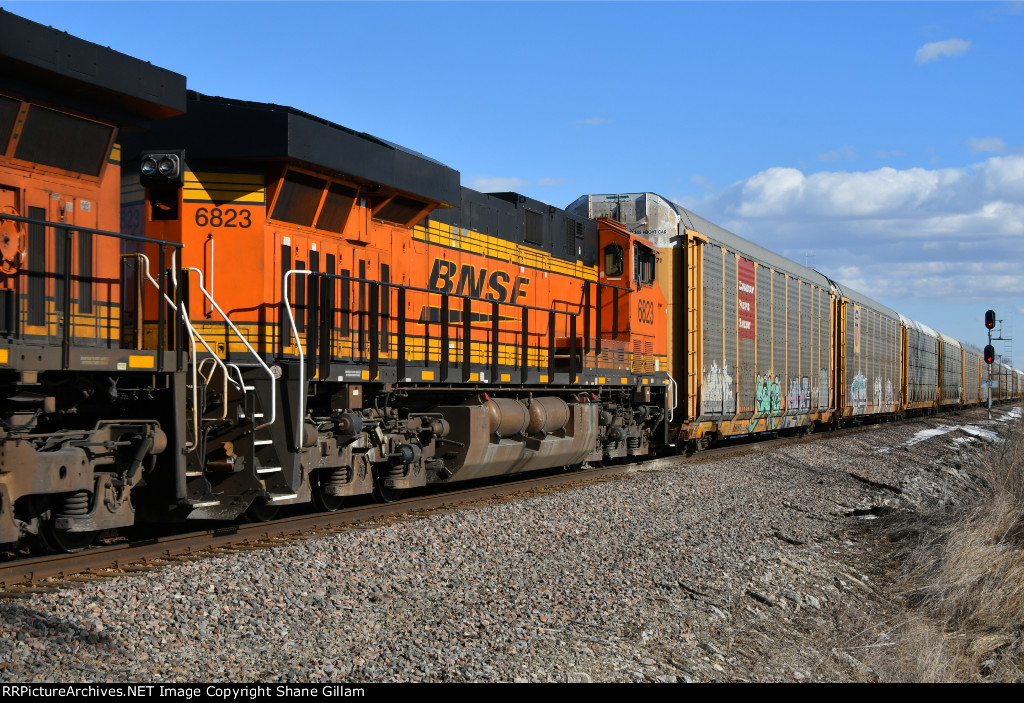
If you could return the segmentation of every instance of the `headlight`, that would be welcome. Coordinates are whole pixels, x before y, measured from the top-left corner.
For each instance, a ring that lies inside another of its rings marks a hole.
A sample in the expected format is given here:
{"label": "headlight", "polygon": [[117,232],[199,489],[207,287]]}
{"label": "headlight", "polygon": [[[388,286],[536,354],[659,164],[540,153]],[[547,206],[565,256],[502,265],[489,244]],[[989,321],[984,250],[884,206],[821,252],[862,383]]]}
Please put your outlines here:
{"label": "headlight", "polygon": [[166,177],[174,175],[177,169],[177,164],[176,160],[170,157],[164,157],[159,163],[159,170],[160,174]]}
{"label": "headlight", "polygon": [[154,150],[142,152],[139,156],[140,160],[139,164],[140,182],[143,187],[154,187],[163,189],[182,186],[184,181],[185,161],[185,151]]}

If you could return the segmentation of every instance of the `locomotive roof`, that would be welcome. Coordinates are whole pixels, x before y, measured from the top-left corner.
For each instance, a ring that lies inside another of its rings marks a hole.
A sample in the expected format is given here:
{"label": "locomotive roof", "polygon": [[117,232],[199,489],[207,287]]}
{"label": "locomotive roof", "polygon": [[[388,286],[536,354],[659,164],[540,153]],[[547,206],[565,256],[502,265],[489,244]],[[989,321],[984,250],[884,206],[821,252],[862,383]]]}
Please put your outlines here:
{"label": "locomotive roof", "polygon": [[119,122],[157,119],[180,114],[185,110],[186,80],[184,76],[10,13],[0,9],[0,85],[30,97],[45,99],[58,105],[78,109]]}
{"label": "locomotive roof", "polygon": [[284,160],[326,169],[358,181],[380,184],[447,205],[457,205],[460,200],[460,173],[421,154],[368,134],[359,132],[287,106],[208,96],[189,90],[187,113],[155,125],[151,134],[141,138],[155,148],[186,148],[188,159],[233,160]]}

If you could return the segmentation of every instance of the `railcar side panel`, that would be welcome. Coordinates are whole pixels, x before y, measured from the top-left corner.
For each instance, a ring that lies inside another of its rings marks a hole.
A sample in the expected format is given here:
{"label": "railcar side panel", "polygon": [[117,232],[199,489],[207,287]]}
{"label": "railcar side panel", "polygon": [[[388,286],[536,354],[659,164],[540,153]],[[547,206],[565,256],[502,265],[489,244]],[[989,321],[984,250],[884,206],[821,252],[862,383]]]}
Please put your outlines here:
{"label": "railcar side panel", "polygon": [[939,400],[939,406],[957,406],[963,404],[964,388],[963,359],[963,348],[958,341],[942,333],[938,333],[940,344],[940,356],[941,374]]}
{"label": "railcar side panel", "polygon": [[981,354],[965,345],[963,351],[964,365],[964,405],[973,405],[982,402],[984,395],[980,387],[980,382],[982,378],[982,361]]}
{"label": "railcar side panel", "polygon": [[940,350],[938,333],[923,324],[901,316],[903,325],[904,351],[906,358],[906,368],[904,392],[907,410],[934,409],[938,402],[940,359]]}
{"label": "railcar side panel", "polygon": [[844,417],[897,413],[902,405],[900,398],[900,382],[902,370],[902,327],[896,313],[883,310],[862,300],[842,299],[841,310],[845,324],[845,341],[843,345],[845,372],[842,379],[846,393],[843,406],[839,409]]}

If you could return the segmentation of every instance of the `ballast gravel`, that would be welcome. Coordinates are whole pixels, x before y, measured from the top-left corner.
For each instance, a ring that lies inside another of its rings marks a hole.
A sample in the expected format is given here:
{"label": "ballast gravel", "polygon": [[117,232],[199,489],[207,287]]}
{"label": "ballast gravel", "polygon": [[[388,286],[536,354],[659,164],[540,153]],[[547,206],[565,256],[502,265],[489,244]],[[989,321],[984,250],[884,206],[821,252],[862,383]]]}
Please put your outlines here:
{"label": "ballast gravel", "polygon": [[[635,471],[610,480],[461,509],[394,519],[268,549],[238,552],[95,581],[65,583],[59,590],[0,600],[0,682],[333,682],[454,681],[540,682],[865,681],[873,674],[859,659],[850,632],[895,615],[897,608],[879,580],[880,545],[872,538],[870,517],[883,506],[957,500],[958,488],[969,491],[971,458],[992,438],[976,428],[1002,433],[1009,422],[986,422],[984,410],[872,427],[861,433],[712,461],[685,460],[675,468]],[[1001,420],[1017,417],[1004,408],[995,413]]]}

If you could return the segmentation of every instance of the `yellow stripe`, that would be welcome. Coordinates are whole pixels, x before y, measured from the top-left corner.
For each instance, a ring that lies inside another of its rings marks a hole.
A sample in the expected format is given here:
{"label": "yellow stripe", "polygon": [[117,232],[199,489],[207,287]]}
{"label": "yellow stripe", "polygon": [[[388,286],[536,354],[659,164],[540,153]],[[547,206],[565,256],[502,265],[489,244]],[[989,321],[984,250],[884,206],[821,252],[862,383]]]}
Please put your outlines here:
{"label": "yellow stripe", "polygon": [[204,182],[209,182],[223,184],[233,184],[241,186],[250,186],[258,188],[262,188],[264,184],[264,177],[260,174],[232,173],[210,172],[195,172],[188,170],[185,174],[185,184]]}
{"label": "yellow stripe", "polygon": [[121,158],[121,145],[116,143],[112,145],[110,154],[108,160],[116,164],[120,164]]}
{"label": "yellow stripe", "polygon": [[413,239],[430,244],[436,244],[508,262],[512,264],[589,280],[597,281],[597,267],[588,266],[580,262],[563,260],[552,256],[544,251],[473,231],[431,221],[429,230],[421,226],[414,228]]}
{"label": "yellow stripe", "polygon": [[0,364],[7,364],[8,360],[9,350],[5,349],[0,349]]}
{"label": "yellow stripe", "polygon": [[262,193],[252,193],[241,195],[236,192],[220,190],[211,190],[197,189],[191,190],[187,189],[183,195],[184,202],[191,203],[212,203],[219,204],[232,202],[235,203],[244,203],[258,205],[265,205],[265,199]]}
{"label": "yellow stripe", "polygon": [[265,204],[265,191],[263,175],[257,174],[246,174],[199,172],[185,171],[183,199],[187,202],[236,202],[258,204]]}
{"label": "yellow stripe", "polygon": [[129,358],[129,367],[139,369],[151,369],[155,367],[155,362],[154,357],[150,356],[130,355]]}

